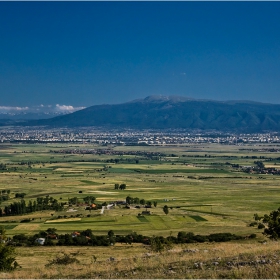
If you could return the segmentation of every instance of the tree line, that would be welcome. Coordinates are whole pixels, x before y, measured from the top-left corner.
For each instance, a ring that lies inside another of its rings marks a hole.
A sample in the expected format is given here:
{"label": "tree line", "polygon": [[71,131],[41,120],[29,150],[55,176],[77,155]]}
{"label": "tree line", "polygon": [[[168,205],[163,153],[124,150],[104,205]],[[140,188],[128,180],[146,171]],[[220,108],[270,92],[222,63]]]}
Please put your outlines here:
{"label": "tree line", "polygon": [[157,202],[155,201],[151,202],[153,201],[146,201],[145,199],[136,197],[134,198],[130,196],[127,196],[126,198],[126,202],[128,205],[133,204],[140,204],[144,206],[145,204],[145,207],[150,208],[151,208],[153,204],[155,208],[156,206],[157,208]]}
{"label": "tree line", "polygon": [[[45,231],[41,231],[33,236],[28,236],[24,234],[20,234],[13,236],[9,243],[15,246],[35,246],[39,245],[37,241],[40,238],[45,238],[44,246],[110,246],[116,243],[124,243],[128,244],[137,243],[141,243],[147,245],[154,245],[153,242],[160,243],[163,247],[166,245],[175,244],[213,242],[225,242],[235,240],[246,239],[244,237],[229,233],[217,233],[206,235],[196,235],[191,232],[186,232],[182,231],[178,232],[177,236],[170,236],[166,237],[160,236],[152,236],[152,237],[139,234],[135,232],[125,235],[115,235],[114,231],[110,230],[106,235],[94,235],[91,229],[89,229],[82,231],[76,231],[72,233],[62,234],[57,234],[55,228],[50,228]],[[251,235],[250,238],[255,238],[255,235]]]}
{"label": "tree line", "polygon": [[45,210],[49,210],[62,211],[63,209],[63,203],[59,203],[58,200],[57,200],[53,198],[48,195],[44,197],[37,197],[37,199],[33,201],[30,200],[27,204],[24,199],[19,200],[21,201],[14,202],[2,208],[0,208],[0,216],[8,216],[19,215]]}

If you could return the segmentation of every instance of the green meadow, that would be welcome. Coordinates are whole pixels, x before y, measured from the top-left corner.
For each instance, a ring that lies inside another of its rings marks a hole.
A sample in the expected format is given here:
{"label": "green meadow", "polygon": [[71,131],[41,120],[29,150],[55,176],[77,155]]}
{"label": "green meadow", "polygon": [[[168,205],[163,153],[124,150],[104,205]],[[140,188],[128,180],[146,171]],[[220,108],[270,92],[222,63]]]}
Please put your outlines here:
{"label": "green meadow", "polygon": [[[138,215],[147,209],[143,207],[127,209],[122,204],[112,209],[105,209],[103,215],[100,210],[85,210],[85,205],[66,206],[61,212],[47,210],[21,216],[0,216],[0,225],[5,226],[8,235],[12,236],[20,233],[33,234],[51,227],[56,228],[58,233],[65,233],[90,229],[96,234],[105,234],[111,229],[117,234],[126,234],[134,231],[140,234],[151,235],[174,235],[181,231],[190,231],[196,234],[207,234],[219,232],[228,232],[245,235],[255,233],[261,236],[261,230],[247,226],[253,221],[254,212],[262,215],[280,207],[280,177],[276,175],[262,174],[248,174],[231,165],[238,164],[242,166],[255,166],[254,161],[259,160],[263,161],[265,166],[279,168],[278,153],[260,152],[258,148],[275,148],[273,144],[247,145],[194,144],[171,146],[106,146],[115,154],[65,154],[58,151],[69,149],[105,149],[101,146],[84,144],[0,144],[0,163],[5,164],[7,170],[0,170],[0,190],[10,190],[9,200],[1,202],[1,208],[20,199],[14,197],[18,193],[26,193],[24,198],[27,203],[48,195],[62,202],[68,203],[69,198],[77,197],[81,203],[86,196],[96,196],[96,203],[112,202],[126,199],[127,196],[153,202],[157,202],[157,206],[149,209],[150,215]],[[126,184],[126,190],[115,190],[115,184]],[[147,152],[136,155],[121,155],[121,152],[138,152]],[[160,157],[147,156],[152,152],[162,153]],[[165,214],[162,209],[166,204],[169,208],[169,214]],[[23,224],[22,220],[30,218],[31,222]]]}

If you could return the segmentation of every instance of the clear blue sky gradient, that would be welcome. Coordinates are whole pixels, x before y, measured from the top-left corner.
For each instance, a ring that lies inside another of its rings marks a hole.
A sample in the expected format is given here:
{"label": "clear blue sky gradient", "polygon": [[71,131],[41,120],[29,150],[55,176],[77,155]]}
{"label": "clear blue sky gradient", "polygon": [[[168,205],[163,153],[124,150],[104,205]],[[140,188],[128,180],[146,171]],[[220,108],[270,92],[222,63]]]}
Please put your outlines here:
{"label": "clear blue sky gradient", "polygon": [[87,106],[108,103],[120,103],[154,94],[187,96],[191,97],[221,100],[251,100],[280,104],[280,2],[0,2],[0,106],[27,106],[43,104],[70,104],[74,106]]}

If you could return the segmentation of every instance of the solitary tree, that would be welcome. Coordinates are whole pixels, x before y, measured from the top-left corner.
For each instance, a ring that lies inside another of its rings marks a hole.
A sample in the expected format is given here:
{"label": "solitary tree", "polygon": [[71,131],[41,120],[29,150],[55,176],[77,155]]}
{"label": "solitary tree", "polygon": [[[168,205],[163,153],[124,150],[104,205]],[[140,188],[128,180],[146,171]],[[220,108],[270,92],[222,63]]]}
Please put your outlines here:
{"label": "solitary tree", "polygon": [[280,207],[277,209],[279,210],[273,211],[268,215],[267,214],[262,218],[262,222],[268,226],[264,229],[264,230],[263,234],[268,236],[272,239],[276,240],[280,238]]}
{"label": "solitary tree", "polygon": [[167,215],[169,212],[169,208],[166,204],[163,208],[164,213]]}
{"label": "solitary tree", "polygon": [[153,203],[154,207],[157,207],[157,201],[154,201]]}

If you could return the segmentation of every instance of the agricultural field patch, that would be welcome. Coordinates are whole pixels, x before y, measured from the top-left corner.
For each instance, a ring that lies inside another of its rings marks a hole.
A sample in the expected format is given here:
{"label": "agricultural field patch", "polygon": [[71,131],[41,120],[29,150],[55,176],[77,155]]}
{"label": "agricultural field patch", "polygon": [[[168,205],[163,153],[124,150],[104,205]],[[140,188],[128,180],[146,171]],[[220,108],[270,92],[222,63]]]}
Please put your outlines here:
{"label": "agricultural field patch", "polygon": [[88,191],[92,193],[102,194],[102,195],[106,194],[110,194],[117,195],[117,193],[116,192],[104,191],[97,190],[95,191]]}
{"label": "agricultural field patch", "polygon": [[72,222],[76,222],[81,220],[81,218],[70,218],[66,219],[63,219],[49,220],[44,223],[59,223]]}
{"label": "agricultural field patch", "polygon": [[17,224],[0,224],[0,226],[2,226],[7,230],[11,230],[15,228],[16,226],[17,228]]}
{"label": "agricultural field patch", "polygon": [[80,180],[80,182],[88,185],[100,185],[100,183],[88,180]]}
{"label": "agricultural field patch", "polygon": [[18,231],[22,232],[26,231],[31,232],[39,229],[40,227],[40,225],[39,224],[31,223],[23,223],[21,224],[20,224],[13,228],[14,231]]}
{"label": "agricultural field patch", "polygon": [[145,216],[139,216],[137,217],[140,222],[145,222],[145,223],[149,222],[146,218]]}
{"label": "agricultural field patch", "polygon": [[189,217],[195,220],[195,221],[200,222],[206,221],[208,220],[200,216],[191,216]]}

